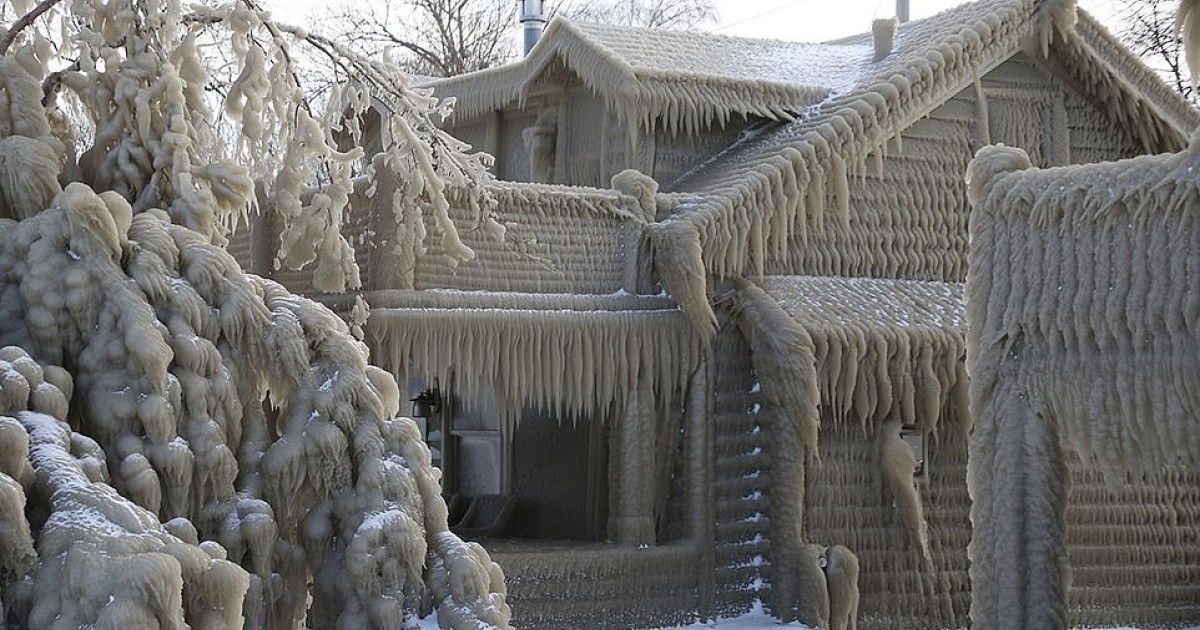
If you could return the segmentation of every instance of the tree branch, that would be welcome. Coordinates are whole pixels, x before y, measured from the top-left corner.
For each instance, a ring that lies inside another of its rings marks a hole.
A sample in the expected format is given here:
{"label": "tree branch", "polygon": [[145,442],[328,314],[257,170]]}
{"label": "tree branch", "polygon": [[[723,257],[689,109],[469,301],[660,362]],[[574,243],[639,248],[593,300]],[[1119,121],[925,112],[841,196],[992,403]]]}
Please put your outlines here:
{"label": "tree branch", "polygon": [[6,54],[10,46],[15,40],[19,33],[29,26],[39,17],[55,5],[62,1],[60,0],[43,0],[33,9],[14,23],[0,42],[0,55]]}

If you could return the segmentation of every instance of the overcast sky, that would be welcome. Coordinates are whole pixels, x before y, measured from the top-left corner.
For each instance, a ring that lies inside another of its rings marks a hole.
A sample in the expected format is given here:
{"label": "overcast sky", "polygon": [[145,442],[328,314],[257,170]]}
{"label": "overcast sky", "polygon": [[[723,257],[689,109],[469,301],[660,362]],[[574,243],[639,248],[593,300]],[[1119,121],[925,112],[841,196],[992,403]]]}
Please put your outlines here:
{"label": "overcast sky", "polygon": [[[720,22],[710,30],[729,35],[803,41],[821,41],[869,31],[872,19],[889,17],[895,14],[895,0],[714,0],[720,13]],[[345,0],[265,0],[263,4],[271,9],[277,19],[290,23],[301,24],[319,32],[321,26],[307,24],[314,7],[329,8],[342,4]],[[961,3],[963,0],[910,0],[910,16],[915,19],[929,16]],[[1105,23],[1111,17],[1113,0],[1079,0],[1079,5]]]}

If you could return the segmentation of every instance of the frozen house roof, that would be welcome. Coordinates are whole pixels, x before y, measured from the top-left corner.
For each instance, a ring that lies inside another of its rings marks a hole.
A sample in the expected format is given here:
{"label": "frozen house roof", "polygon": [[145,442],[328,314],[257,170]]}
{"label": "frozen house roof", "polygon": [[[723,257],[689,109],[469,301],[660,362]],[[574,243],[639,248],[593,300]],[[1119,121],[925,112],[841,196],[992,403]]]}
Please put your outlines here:
{"label": "frozen house roof", "polygon": [[[853,221],[848,205],[850,177],[866,172],[869,158],[886,153],[888,142],[957,93],[970,88],[985,73],[1024,49],[1041,56],[1050,67],[1075,79],[1082,91],[1150,150],[1175,150],[1185,145],[1186,131],[1200,124],[1200,116],[1086,14],[1075,12],[1073,3],[1035,0],[1006,0],[968,4],[900,27],[892,54],[864,67],[853,87],[811,108],[801,119],[749,137],[673,187],[691,192],[669,218],[650,227],[665,282],[701,329],[711,329],[713,317],[705,295],[707,276],[726,277],[763,269],[765,258],[781,256],[793,239],[804,240],[807,229],[824,224],[827,216],[848,225]],[[834,203],[826,209],[826,193]]]}
{"label": "frozen house roof", "polygon": [[622,115],[650,126],[664,124],[669,128],[690,130],[725,121],[735,114],[752,115],[787,121],[806,108],[852,86],[872,56],[869,43],[821,44],[738,38],[712,34],[578,23],[555,17],[529,57],[511,65],[429,83],[439,96],[457,98],[456,116],[467,119],[508,105],[536,91],[542,77],[565,64],[589,89],[603,96]]}

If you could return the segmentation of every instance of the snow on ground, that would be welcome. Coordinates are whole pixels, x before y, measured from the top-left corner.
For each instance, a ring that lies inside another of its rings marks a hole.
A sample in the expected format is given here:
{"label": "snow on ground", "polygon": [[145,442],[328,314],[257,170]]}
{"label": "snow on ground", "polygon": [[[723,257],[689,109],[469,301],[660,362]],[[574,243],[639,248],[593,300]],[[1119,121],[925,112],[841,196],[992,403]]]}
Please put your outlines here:
{"label": "snow on ground", "polygon": [[[788,628],[803,630],[809,627],[797,622],[782,624],[764,612],[760,602],[755,602],[751,611],[742,616],[706,622],[698,622],[692,625],[660,628],[655,630],[752,630]],[[439,630],[436,613],[420,621],[419,628],[423,630]],[[1118,627],[1107,630],[1140,630],[1133,627]],[[1193,626],[1182,630],[1200,630],[1200,626]]]}
{"label": "snow on ground", "polygon": [[782,624],[770,616],[764,611],[760,602],[755,602],[753,607],[749,613],[735,618],[721,619],[709,622],[700,622],[687,626],[680,626],[664,630],[690,630],[709,629],[732,630],[748,630],[766,628],[787,628],[804,629],[809,627],[798,622]]}

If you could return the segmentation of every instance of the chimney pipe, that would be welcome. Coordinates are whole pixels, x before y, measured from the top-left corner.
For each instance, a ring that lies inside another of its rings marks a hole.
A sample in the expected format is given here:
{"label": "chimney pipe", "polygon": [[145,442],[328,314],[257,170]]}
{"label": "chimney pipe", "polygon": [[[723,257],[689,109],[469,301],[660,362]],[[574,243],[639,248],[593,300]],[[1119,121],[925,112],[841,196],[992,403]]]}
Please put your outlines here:
{"label": "chimney pipe", "polygon": [[905,23],[909,21],[909,0],[896,0],[896,11],[895,15],[898,22],[901,23]]}
{"label": "chimney pipe", "polygon": [[523,25],[524,39],[524,54],[527,56],[539,39],[546,23],[543,7],[543,0],[518,0],[519,6],[519,22]]}
{"label": "chimney pipe", "polygon": [[887,57],[893,51],[895,34],[899,22],[898,18],[894,18],[878,19],[873,21],[872,27],[874,46],[874,61],[879,61]]}

